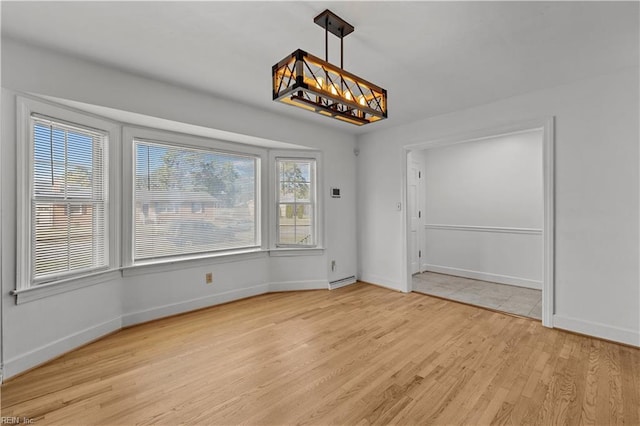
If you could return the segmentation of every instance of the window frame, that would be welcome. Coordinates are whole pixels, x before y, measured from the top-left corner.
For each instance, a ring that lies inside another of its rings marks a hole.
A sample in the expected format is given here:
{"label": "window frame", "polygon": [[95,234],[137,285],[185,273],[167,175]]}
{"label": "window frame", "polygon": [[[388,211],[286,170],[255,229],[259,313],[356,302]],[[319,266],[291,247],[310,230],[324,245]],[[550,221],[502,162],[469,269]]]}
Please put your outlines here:
{"label": "window frame", "polygon": [[[272,256],[317,253],[321,253],[324,249],[324,227],[323,178],[323,171],[322,152],[314,150],[271,150],[270,155],[269,168],[271,173],[269,189],[270,199],[270,251]],[[311,160],[315,162],[315,190],[312,195],[313,215],[313,222],[315,238],[315,244],[311,245],[291,244],[278,244],[279,208],[279,181],[278,160],[305,161]]]}
{"label": "window frame", "polygon": [[[17,142],[17,163],[21,169],[17,174],[17,221],[16,294],[29,290],[43,289],[43,292],[51,293],[50,286],[62,287],[64,283],[76,289],[82,280],[87,286],[111,278],[109,273],[119,270],[120,264],[119,216],[118,205],[120,199],[119,182],[120,171],[119,166],[120,128],[119,124],[109,120],[69,108],[59,106],[24,96],[16,96]],[[103,268],[51,275],[45,279],[34,280],[32,268],[32,236],[34,231],[32,219],[32,197],[34,185],[33,171],[34,161],[34,149],[32,119],[34,115],[49,118],[55,122],[98,130],[105,135],[105,158],[103,168],[106,174],[105,185],[105,213],[106,229],[105,236],[107,264]]]}
{"label": "window frame", "polygon": [[[263,231],[266,225],[263,214],[267,189],[263,184],[264,180],[265,166],[268,162],[268,150],[263,148],[215,139],[138,126],[123,125],[123,174],[125,181],[121,200],[122,212],[122,260],[123,268],[133,268],[151,265],[171,264],[176,262],[221,257],[236,254],[264,251],[267,247]],[[256,219],[256,246],[211,251],[189,254],[180,254],[152,259],[134,260],[135,190],[135,140],[147,141],[154,143],[169,145],[178,148],[208,150],[242,156],[254,156],[257,161],[257,171],[255,180],[256,204],[254,212]]]}

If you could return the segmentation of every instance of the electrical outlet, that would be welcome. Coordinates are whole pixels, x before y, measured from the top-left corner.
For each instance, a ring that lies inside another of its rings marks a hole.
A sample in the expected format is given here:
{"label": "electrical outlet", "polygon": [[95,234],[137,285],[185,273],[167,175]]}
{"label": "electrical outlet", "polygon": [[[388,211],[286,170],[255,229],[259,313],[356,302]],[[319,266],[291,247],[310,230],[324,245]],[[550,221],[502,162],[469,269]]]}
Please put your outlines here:
{"label": "electrical outlet", "polygon": [[209,272],[205,274],[205,280],[206,284],[212,284],[213,282],[213,273],[211,272]]}
{"label": "electrical outlet", "polygon": [[336,268],[336,262],[337,261],[333,260],[331,262],[331,271],[334,272],[335,272]]}

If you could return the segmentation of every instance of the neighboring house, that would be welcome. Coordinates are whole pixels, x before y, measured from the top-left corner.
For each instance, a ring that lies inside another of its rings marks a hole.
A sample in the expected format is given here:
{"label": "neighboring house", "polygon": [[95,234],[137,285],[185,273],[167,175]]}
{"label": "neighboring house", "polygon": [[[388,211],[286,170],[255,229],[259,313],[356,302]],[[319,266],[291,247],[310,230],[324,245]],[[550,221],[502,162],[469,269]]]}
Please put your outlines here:
{"label": "neighboring house", "polygon": [[[58,227],[65,227],[69,224],[74,225],[79,225],[83,223],[91,223],[93,210],[91,205],[80,205],[74,204],[67,206],[67,204],[51,204],[49,205],[36,207],[36,218],[38,227],[43,228]],[[67,208],[69,209],[67,214]]]}
{"label": "neighboring house", "polygon": [[[91,193],[91,188],[90,184],[81,185],[73,183],[66,186],[66,199],[65,196],[65,186],[58,180],[52,187],[42,189],[38,188],[36,191],[37,195],[51,197],[52,201],[42,202],[38,202],[35,207],[36,223],[38,227],[38,239],[65,238],[67,236],[51,230],[50,228],[65,229],[69,226],[73,227],[76,231],[75,236],[85,233],[77,231],[87,229],[90,231],[93,218],[93,206],[90,199]],[[40,183],[39,187],[45,186]],[[58,196],[60,200],[55,200]]]}
{"label": "neighboring house", "polygon": [[135,208],[136,220],[142,224],[170,221],[178,217],[182,219],[196,219],[213,220],[215,215],[214,210],[223,207],[223,203],[215,197],[206,192],[200,191],[138,191],[136,194],[136,204]]}

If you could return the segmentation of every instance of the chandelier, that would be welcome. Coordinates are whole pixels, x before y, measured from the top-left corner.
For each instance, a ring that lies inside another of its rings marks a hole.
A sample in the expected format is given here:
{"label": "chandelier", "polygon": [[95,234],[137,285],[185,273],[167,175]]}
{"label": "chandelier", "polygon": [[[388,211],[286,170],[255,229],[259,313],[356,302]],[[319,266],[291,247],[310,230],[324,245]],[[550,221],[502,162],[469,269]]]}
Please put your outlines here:
{"label": "chandelier", "polygon": [[[387,91],[343,69],[343,38],[354,31],[354,27],[327,9],[314,18],[314,22],[325,29],[325,61],[300,49],[292,53],[272,67],[273,100],[310,110],[323,115],[358,125],[362,125],[387,118]],[[328,62],[328,32],[340,38],[340,68]]]}

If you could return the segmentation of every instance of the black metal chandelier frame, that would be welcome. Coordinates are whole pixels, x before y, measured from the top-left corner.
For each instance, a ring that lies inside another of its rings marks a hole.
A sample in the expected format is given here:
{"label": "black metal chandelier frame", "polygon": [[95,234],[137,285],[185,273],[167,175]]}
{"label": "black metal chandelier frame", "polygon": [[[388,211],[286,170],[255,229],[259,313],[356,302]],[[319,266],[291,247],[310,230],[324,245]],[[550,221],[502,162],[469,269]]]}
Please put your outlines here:
{"label": "black metal chandelier frame", "polygon": [[[327,116],[358,125],[362,125],[387,118],[387,91],[382,88],[348,72],[343,69],[343,38],[354,31],[354,27],[347,23],[329,10],[326,10],[314,18],[314,22],[325,29],[325,61],[299,49],[276,64],[272,68],[273,100],[304,108]],[[341,39],[341,51],[340,68],[328,62],[328,35],[329,31]]]}

